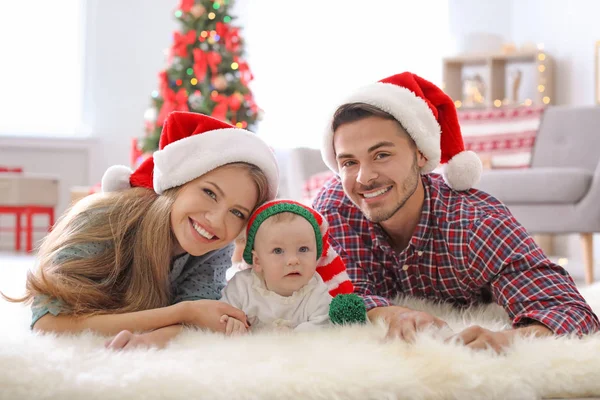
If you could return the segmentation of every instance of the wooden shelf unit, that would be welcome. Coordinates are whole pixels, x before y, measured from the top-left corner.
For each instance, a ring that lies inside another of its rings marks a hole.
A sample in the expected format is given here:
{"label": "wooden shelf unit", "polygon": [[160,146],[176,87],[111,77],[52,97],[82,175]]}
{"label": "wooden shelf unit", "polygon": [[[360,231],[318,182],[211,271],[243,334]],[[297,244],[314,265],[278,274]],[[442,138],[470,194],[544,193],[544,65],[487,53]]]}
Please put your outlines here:
{"label": "wooden shelf unit", "polygon": [[530,104],[554,104],[554,63],[551,57],[541,49],[533,51],[515,51],[510,53],[470,54],[443,58],[443,89],[455,102],[458,108],[463,104],[463,68],[470,66],[486,66],[486,72],[483,78],[486,84],[485,102],[484,107],[500,107],[504,99],[508,97],[506,93],[506,77],[507,65],[514,63],[529,63],[534,64],[536,86],[535,90],[536,96],[532,98]]}

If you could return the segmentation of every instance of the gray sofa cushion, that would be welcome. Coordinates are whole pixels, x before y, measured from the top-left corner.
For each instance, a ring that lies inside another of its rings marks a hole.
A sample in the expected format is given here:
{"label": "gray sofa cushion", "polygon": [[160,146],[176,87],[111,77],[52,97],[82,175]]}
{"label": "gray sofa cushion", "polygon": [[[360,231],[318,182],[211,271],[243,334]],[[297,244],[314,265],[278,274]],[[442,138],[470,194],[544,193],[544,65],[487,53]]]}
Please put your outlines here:
{"label": "gray sofa cushion", "polygon": [[587,193],[593,177],[593,173],[581,168],[535,168],[523,170],[494,170],[484,171],[480,183],[475,187],[494,196],[504,203],[511,204],[575,204]]}

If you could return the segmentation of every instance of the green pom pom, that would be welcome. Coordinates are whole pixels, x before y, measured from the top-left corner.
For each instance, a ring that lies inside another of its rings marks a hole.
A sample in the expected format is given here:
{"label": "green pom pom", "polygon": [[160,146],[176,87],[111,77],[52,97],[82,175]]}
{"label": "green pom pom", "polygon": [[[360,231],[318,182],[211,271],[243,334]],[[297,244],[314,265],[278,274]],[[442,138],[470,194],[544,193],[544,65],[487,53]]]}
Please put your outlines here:
{"label": "green pom pom", "polygon": [[365,324],[367,321],[367,312],[363,300],[358,295],[352,294],[341,294],[334,297],[331,302],[329,311],[329,315],[332,322],[339,325],[358,324]]}

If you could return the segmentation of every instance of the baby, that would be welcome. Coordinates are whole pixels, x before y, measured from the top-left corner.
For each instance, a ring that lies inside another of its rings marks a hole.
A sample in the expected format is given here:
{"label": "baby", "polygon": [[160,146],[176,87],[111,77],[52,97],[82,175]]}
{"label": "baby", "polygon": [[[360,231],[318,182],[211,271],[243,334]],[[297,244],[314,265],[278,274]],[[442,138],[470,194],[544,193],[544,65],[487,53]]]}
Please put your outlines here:
{"label": "baby", "polygon": [[[329,245],[327,221],[318,212],[311,208],[290,200],[276,200],[260,206],[249,219],[243,256],[244,261],[252,267],[236,273],[224,288],[221,300],[245,312],[252,330],[268,329],[283,330],[308,330],[330,325],[329,306],[334,295],[352,293],[354,289],[341,258]],[[244,333],[248,330],[242,321],[224,315],[221,322],[228,324],[225,332],[229,335]]]}

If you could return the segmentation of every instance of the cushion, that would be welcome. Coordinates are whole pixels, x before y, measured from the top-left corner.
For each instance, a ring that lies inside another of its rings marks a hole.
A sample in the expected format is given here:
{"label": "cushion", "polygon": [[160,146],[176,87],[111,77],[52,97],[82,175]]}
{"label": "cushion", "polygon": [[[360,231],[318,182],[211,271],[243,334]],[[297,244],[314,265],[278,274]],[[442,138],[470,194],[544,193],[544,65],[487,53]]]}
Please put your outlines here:
{"label": "cushion", "polygon": [[580,168],[532,168],[525,170],[502,170],[484,171],[480,183],[475,187],[496,197],[507,204],[575,204],[585,196],[591,184],[593,176],[591,172]]}
{"label": "cushion", "polygon": [[314,200],[324,185],[330,178],[334,176],[333,172],[329,170],[312,175],[304,183],[302,192],[302,196],[301,203],[311,206]]}
{"label": "cushion", "polygon": [[486,169],[525,168],[530,167],[531,155],[541,118],[545,108],[541,106],[521,106],[521,107],[485,109],[476,110],[458,109],[458,116],[466,149],[476,152],[480,157]]}

